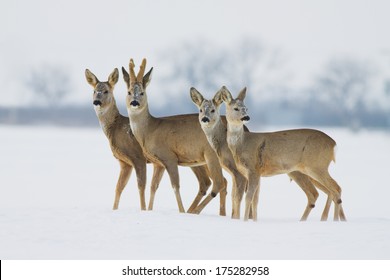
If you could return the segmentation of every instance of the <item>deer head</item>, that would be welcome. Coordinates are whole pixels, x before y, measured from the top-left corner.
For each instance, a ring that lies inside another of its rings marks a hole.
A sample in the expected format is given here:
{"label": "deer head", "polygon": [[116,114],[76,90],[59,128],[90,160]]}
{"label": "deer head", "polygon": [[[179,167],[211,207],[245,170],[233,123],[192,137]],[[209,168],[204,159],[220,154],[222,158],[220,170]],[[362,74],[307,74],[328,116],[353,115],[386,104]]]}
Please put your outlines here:
{"label": "deer head", "polygon": [[190,95],[193,102],[199,109],[199,119],[201,126],[205,128],[210,127],[214,127],[214,126],[220,118],[219,108],[222,103],[222,91],[220,90],[217,92],[212,100],[208,100],[203,98],[202,94],[193,87],[190,90]]}
{"label": "deer head", "polygon": [[119,72],[117,68],[115,68],[108,78],[108,81],[104,82],[100,82],[96,76],[88,69],[85,70],[85,74],[87,82],[92,86],[94,90],[93,95],[93,104],[97,110],[103,109],[107,107],[112,104],[115,100],[113,94],[114,87],[118,80],[119,76]]}
{"label": "deer head", "polygon": [[233,98],[229,90],[224,86],[223,86],[221,90],[222,92],[222,99],[223,101],[226,105],[226,117],[228,122],[232,124],[239,124],[241,125],[247,123],[250,119],[249,115],[247,113],[247,108],[244,103],[244,100],[246,96],[246,87],[242,89],[236,99],[233,99]]}
{"label": "deer head", "polygon": [[130,75],[122,66],[122,72],[127,86],[128,92],[126,103],[128,110],[132,112],[142,111],[147,105],[146,87],[150,84],[153,68],[151,68],[145,76],[146,59],[143,59],[138,73],[136,76],[134,69],[135,65],[133,59],[130,59],[129,68]]}

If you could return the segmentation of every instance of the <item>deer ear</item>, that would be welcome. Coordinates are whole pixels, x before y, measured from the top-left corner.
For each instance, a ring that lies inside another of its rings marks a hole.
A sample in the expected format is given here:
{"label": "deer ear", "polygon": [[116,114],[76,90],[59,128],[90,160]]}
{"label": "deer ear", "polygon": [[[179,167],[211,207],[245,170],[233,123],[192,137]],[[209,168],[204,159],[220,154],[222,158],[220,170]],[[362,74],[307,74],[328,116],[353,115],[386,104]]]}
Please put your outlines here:
{"label": "deer ear", "polygon": [[200,107],[204,99],[200,92],[199,92],[193,87],[191,87],[190,91],[190,95],[193,102],[193,103],[199,107]]}
{"label": "deer ear", "polygon": [[99,84],[99,80],[97,78],[90,70],[86,69],[85,72],[85,76],[88,83],[93,87],[95,87],[98,82]]}
{"label": "deer ear", "polygon": [[245,86],[240,92],[237,98],[238,99],[242,101],[244,100],[246,96],[246,92],[247,88]]}
{"label": "deer ear", "polygon": [[213,99],[213,102],[216,107],[220,106],[223,101],[222,96],[223,93],[222,90],[219,90],[215,95]]}
{"label": "deer ear", "polygon": [[153,67],[149,70],[148,74],[147,72],[143,78],[143,85],[144,89],[148,86],[150,82],[152,77]]}
{"label": "deer ear", "polygon": [[118,82],[119,76],[119,72],[117,68],[115,68],[108,78],[108,82],[111,87],[114,87],[117,82]]}
{"label": "deer ear", "polygon": [[229,90],[224,86],[223,86],[220,91],[221,91],[221,95],[223,102],[228,103],[226,104],[230,104],[232,102],[232,98],[233,99],[231,94]]}
{"label": "deer ear", "polygon": [[128,88],[130,85],[130,78],[129,73],[124,69],[126,68],[122,67],[122,72],[124,80]]}

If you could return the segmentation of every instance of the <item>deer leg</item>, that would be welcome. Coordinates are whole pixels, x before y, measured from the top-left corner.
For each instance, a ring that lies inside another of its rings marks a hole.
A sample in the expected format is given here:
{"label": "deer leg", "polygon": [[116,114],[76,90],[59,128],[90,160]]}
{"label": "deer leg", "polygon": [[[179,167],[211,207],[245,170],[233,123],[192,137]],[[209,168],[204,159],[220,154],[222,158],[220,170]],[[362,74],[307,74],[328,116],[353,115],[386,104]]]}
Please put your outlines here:
{"label": "deer leg", "polygon": [[[253,221],[255,221],[257,220],[257,213],[259,197],[260,190],[260,186],[258,186],[255,192],[252,203],[252,207],[250,209],[249,215],[249,219],[253,219]],[[255,213],[256,215],[256,219],[254,219],[254,217],[253,213]]]}
{"label": "deer leg", "polygon": [[342,205],[340,204],[339,214],[341,222],[342,221],[346,221],[346,217],[344,213]]}
{"label": "deer leg", "polygon": [[[338,221],[340,216],[342,222],[346,220],[341,204],[342,203],[341,196],[341,189],[339,185],[337,183],[329,174],[327,170],[325,171],[315,170],[311,170],[309,176],[311,177],[325,187],[330,193],[332,197],[335,206],[334,215],[334,221]],[[342,213],[342,215],[339,214]]]}
{"label": "deer leg", "polygon": [[225,181],[227,180],[223,177],[222,172],[222,170],[220,165],[218,159],[210,159],[206,158],[207,165],[211,175],[213,182],[213,187],[211,193],[206,196],[203,200],[196,208],[194,212],[194,213],[199,214],[212,199],[221,191],[223,191],[221,195],[225,197],[220,199],[220,209],[219,213],[222,217],[226,215],[226,204],[225,206],[226,198],[226,186]]}
{"label": "deer leg", "polygon": [[315,186],[326,194],[327,194],[327,199],[323,212],[321,216],[321,221],[327,221],[330,208],[331,204],[333,200],[331,192],[324,186],[317,181],[309,177],[310,180]]}
{"label": "deer leg", "polygon": [[[247,190],[248,184],[247,180],[241,173],[237,172],[232,174],[233,181],[232,206],[233,204],[232,214],[232,218],[235,219],[240,219],[241,206],[241,202],[244,194]],[[249,213],[249,219],[253,219],[253,213],[252,208],[251,206]]]}
{"label": "deer leg", "polygon": [[153,210],[154,201],[156,192],[158,188],[162,178],[163,174],[165,170],[163,166],[156,164],[154,164],[153,167],[153,175],[151,183],[151,190],[148,208],[148,210]]}
{"label": "deer leg", "polygon": [[[327,198],[325,206],[323,212],[321,216],[321,221],[327,221],[330,208],[332,201],[333,200],[331,195],[329,194]],[[336,212],[336,209],[335,210]]]}
{"label": "deer leg", "polygon": [[[260,176],[255,173],[250,173],[248,183],[248,188],[245,199],[245,214],[244,219],[245,221],[249,220],[250,212],[252,209],[253,221],[257,221],[257,205],[253,205],[254,199],[256,192],[259,192],[260,184]],[[256,200],[255,203],[257,203]]]}
{"label": "deer leg", "polygon": [[122,161],[119,161],[120,165],[120,174],[117,182],[115,194],[115,198],[113,208],[113,210],[117,210],[118,208],[120,199],[122,192],[126,185],[130,177],[133,166],[129,165]]}
{"label": "deer leg", "polygon": [[315,206],[315,203],[318,197],[318,192],[308,176],[296,171],[287,174],[291,179],[297,183],[300,188],[304,191],[307,197],[308,202],[304,212],[301,218],[301,221],[306,221],[311,211]]}
{"label": "deer leg", "polygon": [[231,194],[232,202],[232,211],[231,218],[234,219],[239,219],[240,217],[240,204],[242,197],[242,193],[240,199],[240,191],[238,188],[237,180],[236,180],[235,176],[232,176],[232,196]]}
{"label": "deer leg", "polygon": [[174,162],[170,161],[164,164],[164,165],[169,175],[172,187],[174,191],[179,210],[180,214],[185,212],[180,193],[180,182],[179,178],[178,165]]}
{"label": "deer leg", "polygon": [[235,219],[239,219],[240,217],[240,211],[242,198],[247,186],[247,181],[245,177],[238,172],[236,172],[236,173],[232,175],[233,182],[232,201],[232,206],[233,204],[232,211],[232,218]]}
{"label": "deer leg", "polygon": [[334,201],[335,205],[334,214],[334,221],[339,221],[337,220],[346,221],[346,218],[343,210],[341,196],[341,189],[335,180],[327,173],[326,179],[329,183],[329,185],[332,185],[337,191],[338,189],[338,195]]}
{"label": "deer leg", "polygon": [[224,187],[220,190],[219,194],[220,198],[220,206],[219,215],[224,216],[226,216],[226,205],[227,187],[227,182],[226,178],[223,178],[223,183]]}
{"label": "deer leg", "polygon": [[[237,205],[235,201],[237,200],[237,196],[238,196],[237,192],[238,192],[237,188],[237,184],[234,176],[232,176],[232,193],[231,197],[232,201],[232,210],[231,217],[232,219],[239,219],[239,209],[237,209]],[[238,218],[237,217],[237,211],[238,213]]]}
{"label": "deer leg", "polygon": [[146,180],[146,162],[141,163],[136,163],[134,166],[135,172],[136,172],[138,188],[139,192],[141,208],[141,210],[146,210],[145,194]]}
{"label": "deer leg", "polygon": [[187,211],[189,213],[194,213],[195,210],[202,198],[206,195],[207,191],[211,185],[211,182],[209,178],[208,171],[206,167],[207,166],[200,166],[198,167],[191,167],[192,170],[197,178],[197,179],[199,183],[199,190],[197,195],[193,201],[191,205]]}
{"label": "deer leg", "polygon": [[206,196],[196,208],[193,213],[199,214],[208,204],[219,192],[220,194],[220,206],[219,215],[222,216],[226,216],[226,194],[227,196],[226,188],[226,184],[228,183],[225,183],[226,180],[227,179],[223,178],[225,181],[221,181],[224,183],[221,184],[225,187],[222,187],[222,190],[214,190],[214,186],[217,184],[213,184],[213,189],[211,193]]}

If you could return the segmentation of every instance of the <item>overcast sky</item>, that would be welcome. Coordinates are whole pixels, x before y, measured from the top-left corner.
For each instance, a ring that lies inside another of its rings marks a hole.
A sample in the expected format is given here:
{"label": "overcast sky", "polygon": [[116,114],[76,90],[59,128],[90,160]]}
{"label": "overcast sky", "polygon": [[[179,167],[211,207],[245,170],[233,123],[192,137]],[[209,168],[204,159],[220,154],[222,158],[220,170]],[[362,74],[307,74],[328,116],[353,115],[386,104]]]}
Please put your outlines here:
{"label": "overcast sky", "polygon": [[[209,41],[218,46],[233,44],[246,36],[260,41],[268,46],[281,49],[287,56],[296,76],[296,81],[304,81],[308,74],[318,69],[333,56],[347,55],[367,59],[374,58],[390,62],[390,1],[368,0],[325,0],[321,1],[305,0],[296,1],[228,0],[170,0],[166,1],[146,0],[139,1],[121,0],[100,1],[94,0],[33,0],[0,0],[0,61],[1,105],[28,105],[32,100],[23,82],[34,67],[47,64],[55,64],[62,65],[71,73],[73,82],[73,92],[70,100],[89,103],[91,90],[85,81],[83,69],[88,68],[104,81],[115,67],[127,66],[130,56],[139,61],[143,57],[148,57],[149,66],[155,66],[154,77],[158,76],[158,70],[167,66],[159,65],[158,56],[162,50],[179,45],[184,41],[201,42]],[[121,78],[118,91],[126,90]]]}

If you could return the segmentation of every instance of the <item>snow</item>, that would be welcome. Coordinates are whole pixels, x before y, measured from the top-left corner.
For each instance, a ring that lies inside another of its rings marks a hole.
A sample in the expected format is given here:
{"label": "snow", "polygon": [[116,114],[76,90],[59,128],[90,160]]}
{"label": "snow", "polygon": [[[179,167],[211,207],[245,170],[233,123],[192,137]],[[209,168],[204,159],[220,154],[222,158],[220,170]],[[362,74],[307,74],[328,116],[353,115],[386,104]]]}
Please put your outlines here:
{"label": "snow", "polygon": [[[118,210],[113,212],[114,190],[119,172],[119,165],[113,157],[103,132],[97,128],[65,128],[30,126],[2,126],[0,130],[0,259],[273,259],[277,260],[294,259],[354,259],[390,259],[390,207],[388,201],[390,192],[387,176],[389,169],[388,158],[390,154],[390,132],[364,130],[357,132],[341,129],[329,128],[321,129],[338,141],[336,164],[331,163],[330,172],[343,189],[343,204],[348,222],[332,222],[333,206],[327,222],[319,222],[326,198],[322,192],[307,222],[298,222],[306,205],[306,197],[302,191],[284,175],[262,179],[259,206],[259,218],[257,222],[230,219],[231,205],[231,180],[227,172],[225,177],[229,180],[228,193],[227,217],[219,217],[218,212],[219,198],[215,198],[199,215],[179,214],[175,198],[166,173],[158,190],[153,211],[140,211],[138,193],[134,171],[123,194]],[[180,168],[181,190],[184,205],[187,209],[197,193],[197,183],[189,168]],[[152,175],[152,168],[148,165],[148,175]]]}

